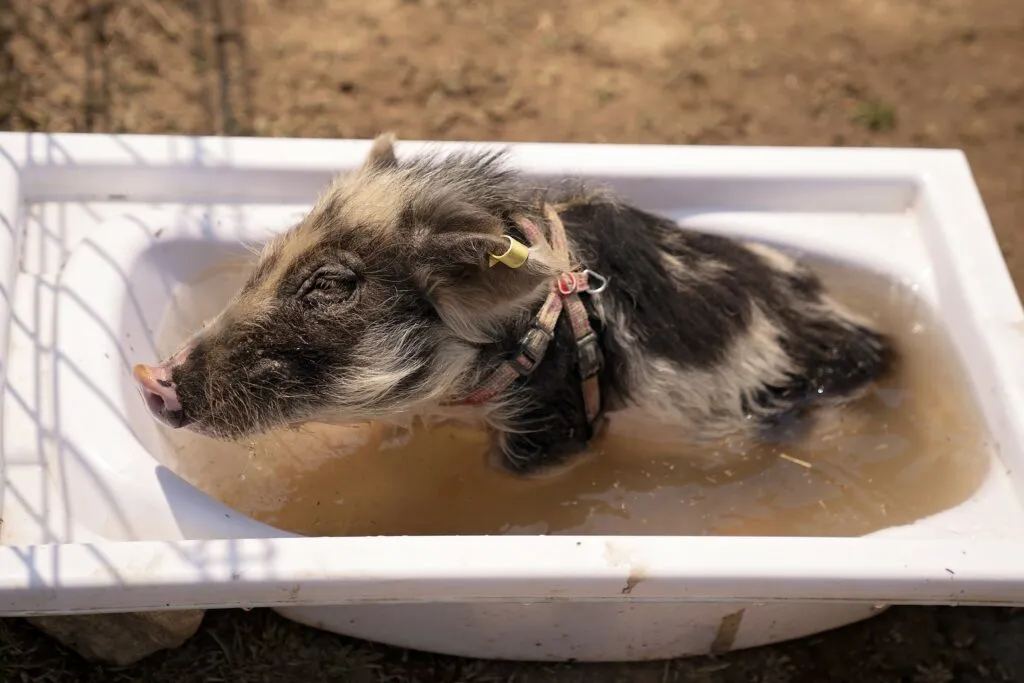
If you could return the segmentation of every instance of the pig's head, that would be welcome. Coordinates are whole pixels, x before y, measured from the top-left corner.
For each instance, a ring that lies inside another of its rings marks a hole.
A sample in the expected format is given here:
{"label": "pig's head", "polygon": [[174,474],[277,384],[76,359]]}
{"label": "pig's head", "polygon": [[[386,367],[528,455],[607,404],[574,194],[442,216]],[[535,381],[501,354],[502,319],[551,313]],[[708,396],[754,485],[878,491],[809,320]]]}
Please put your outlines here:
{"label": "pig's head", "polygon": [[471,389],[485,369],[484,355],[544,296],[550,282],[564,265],[545,246],[533,247],[527,263],[519,268],[489,267],[488,254],[504,252],[516,213],[536,214],[533,195],[513,172],[501,166],[502,153],[453,155],[398,163],[389,136],[380,136],[362,169],[336,179],[301,223],[265,246],[249,279],[227,306],[172,357],[158,366],[135,366],[134,373],[150,411],[168,427],[185,427],[216,438],[239,438],[283,425],[311,420],[356,421],[384,418],[392,414],[427,412]]}

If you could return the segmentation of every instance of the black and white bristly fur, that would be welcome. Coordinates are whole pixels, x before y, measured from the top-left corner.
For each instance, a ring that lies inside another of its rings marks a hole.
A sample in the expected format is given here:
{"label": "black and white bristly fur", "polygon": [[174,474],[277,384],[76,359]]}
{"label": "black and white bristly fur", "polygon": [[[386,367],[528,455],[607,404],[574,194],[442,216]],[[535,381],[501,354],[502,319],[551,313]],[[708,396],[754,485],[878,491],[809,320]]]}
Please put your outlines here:
{"label": "black and white bristly fur", "polygon": [[[599,188],[536,188],[506,164],[502,152],[427,155],[399,163],[389,135],[378,138],[363,169],[335,179],[303,222],[266,246],[246,286],[174,358],[151,370],[166,381],[143,388],[160,396],[149,404],[165,423],[222,438],[237,438],[287,424],[311,420],[346,422],[422,417],[483,419],[494,431],[496,450],[507,469],[523,475],[538,473],[584,451],[593,436],[586,421],[573,335],[564,316],[546,356],[532,375],[488,405],[472,408],[451,406],[512,355],[555,276],[575,264],[607,277],[610,285],[598,296],[583,295],[606,360],[600,384],[605,412],[629,411],[680,427],[696,442],[735,436],[754,439],[771,436],[821,407],[850,402],[890,368],[894,355],[887,337],[828,297],[816,275],[790,257],[769,247],[683,229]],[[523,268],[488,267],[487,255],[505,250],[505,233],[524,239],[512,218],[521,213],[543,224],[543,203],[556,205],[570,240],[572,264],[542,245],[533,247]]]}

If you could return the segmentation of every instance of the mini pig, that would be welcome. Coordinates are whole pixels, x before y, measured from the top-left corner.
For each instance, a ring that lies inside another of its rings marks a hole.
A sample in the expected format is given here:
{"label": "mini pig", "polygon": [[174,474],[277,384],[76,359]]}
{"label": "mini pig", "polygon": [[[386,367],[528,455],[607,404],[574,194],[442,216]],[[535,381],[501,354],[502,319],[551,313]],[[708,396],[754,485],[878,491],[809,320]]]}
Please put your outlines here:
{"label": "mini pig", "polygon": [[771,439],[814,417],[822,407],[852,402],[891,367],[895,355],[887,337],[828,297],[816,275],[789,256],[768,247],[684,229],[607,191],[577,183],[540,188],[507,165],[503,151],[425,155],[400,162],[391,135],[378,136],[363,167],[335,179],[300,223],[266,245],[247,282],[221,312],[162,365],[135,367],[134,373],[151,412],[168,427],[189,429],[217,439],[235,439],[308,420],[338,423],[411,418],[481,420],[494,432],[494,456],[510,471],[525,477],[568,463],[586,448],[607,414],[625,410],[683,428],[695,443],[728,437]]}

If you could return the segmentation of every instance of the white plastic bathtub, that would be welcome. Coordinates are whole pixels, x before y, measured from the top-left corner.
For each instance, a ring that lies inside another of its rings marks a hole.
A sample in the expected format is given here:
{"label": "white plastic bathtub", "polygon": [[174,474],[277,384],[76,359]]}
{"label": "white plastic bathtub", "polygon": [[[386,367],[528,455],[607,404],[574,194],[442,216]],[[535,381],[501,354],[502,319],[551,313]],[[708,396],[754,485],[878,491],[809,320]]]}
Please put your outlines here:
{"label": "white plastic bathtub", "polygon": [[[308,207],[333,172],[360,164],[370,142],[141,136],[0,134],[0,346],[3,356],[0,518],[0,616],[129,611],[167,608],[272,606],[290,618],[342,633],[408,647],[479,657],[543,660],[630,660],[726,651],[805,635],[868,617],[890,604],[1024,604],[1024,512],[1020,487],[1024,458],[1024,317],[963,154],[955,151],[735,148],[514,144],[514,161],[540,178],[569,172],[609,182],[640,204],[700,228],[757,237],[866,266],[917,285],[919,294],[942,315],[964,360],[996,448],[986,480],[969,500],[926,519],[859,538],[751,538],[612,536],[303,538],[266,526],[225,507],[177,477],[152,457],[157,427],[130,385],[129,367],[156,358],[152,337],[175,284],[189,279],[238,244],[285,228]],[[405,142],[398,153],[414,154],[420,143]]]}

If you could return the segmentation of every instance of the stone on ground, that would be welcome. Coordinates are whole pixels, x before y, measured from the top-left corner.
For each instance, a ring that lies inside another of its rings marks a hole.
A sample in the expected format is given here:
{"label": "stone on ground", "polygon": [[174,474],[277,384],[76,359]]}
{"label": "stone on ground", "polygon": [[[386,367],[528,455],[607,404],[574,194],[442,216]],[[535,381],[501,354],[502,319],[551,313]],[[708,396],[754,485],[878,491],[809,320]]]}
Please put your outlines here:
{"label": "stone on ground", "polygon": [[114,666],[127,666],[161,650],[177,648],[195,633],[201,623],[206,610],[177,610],[171,611],[33,617],[27,620],[32,624],[91,661]]}

